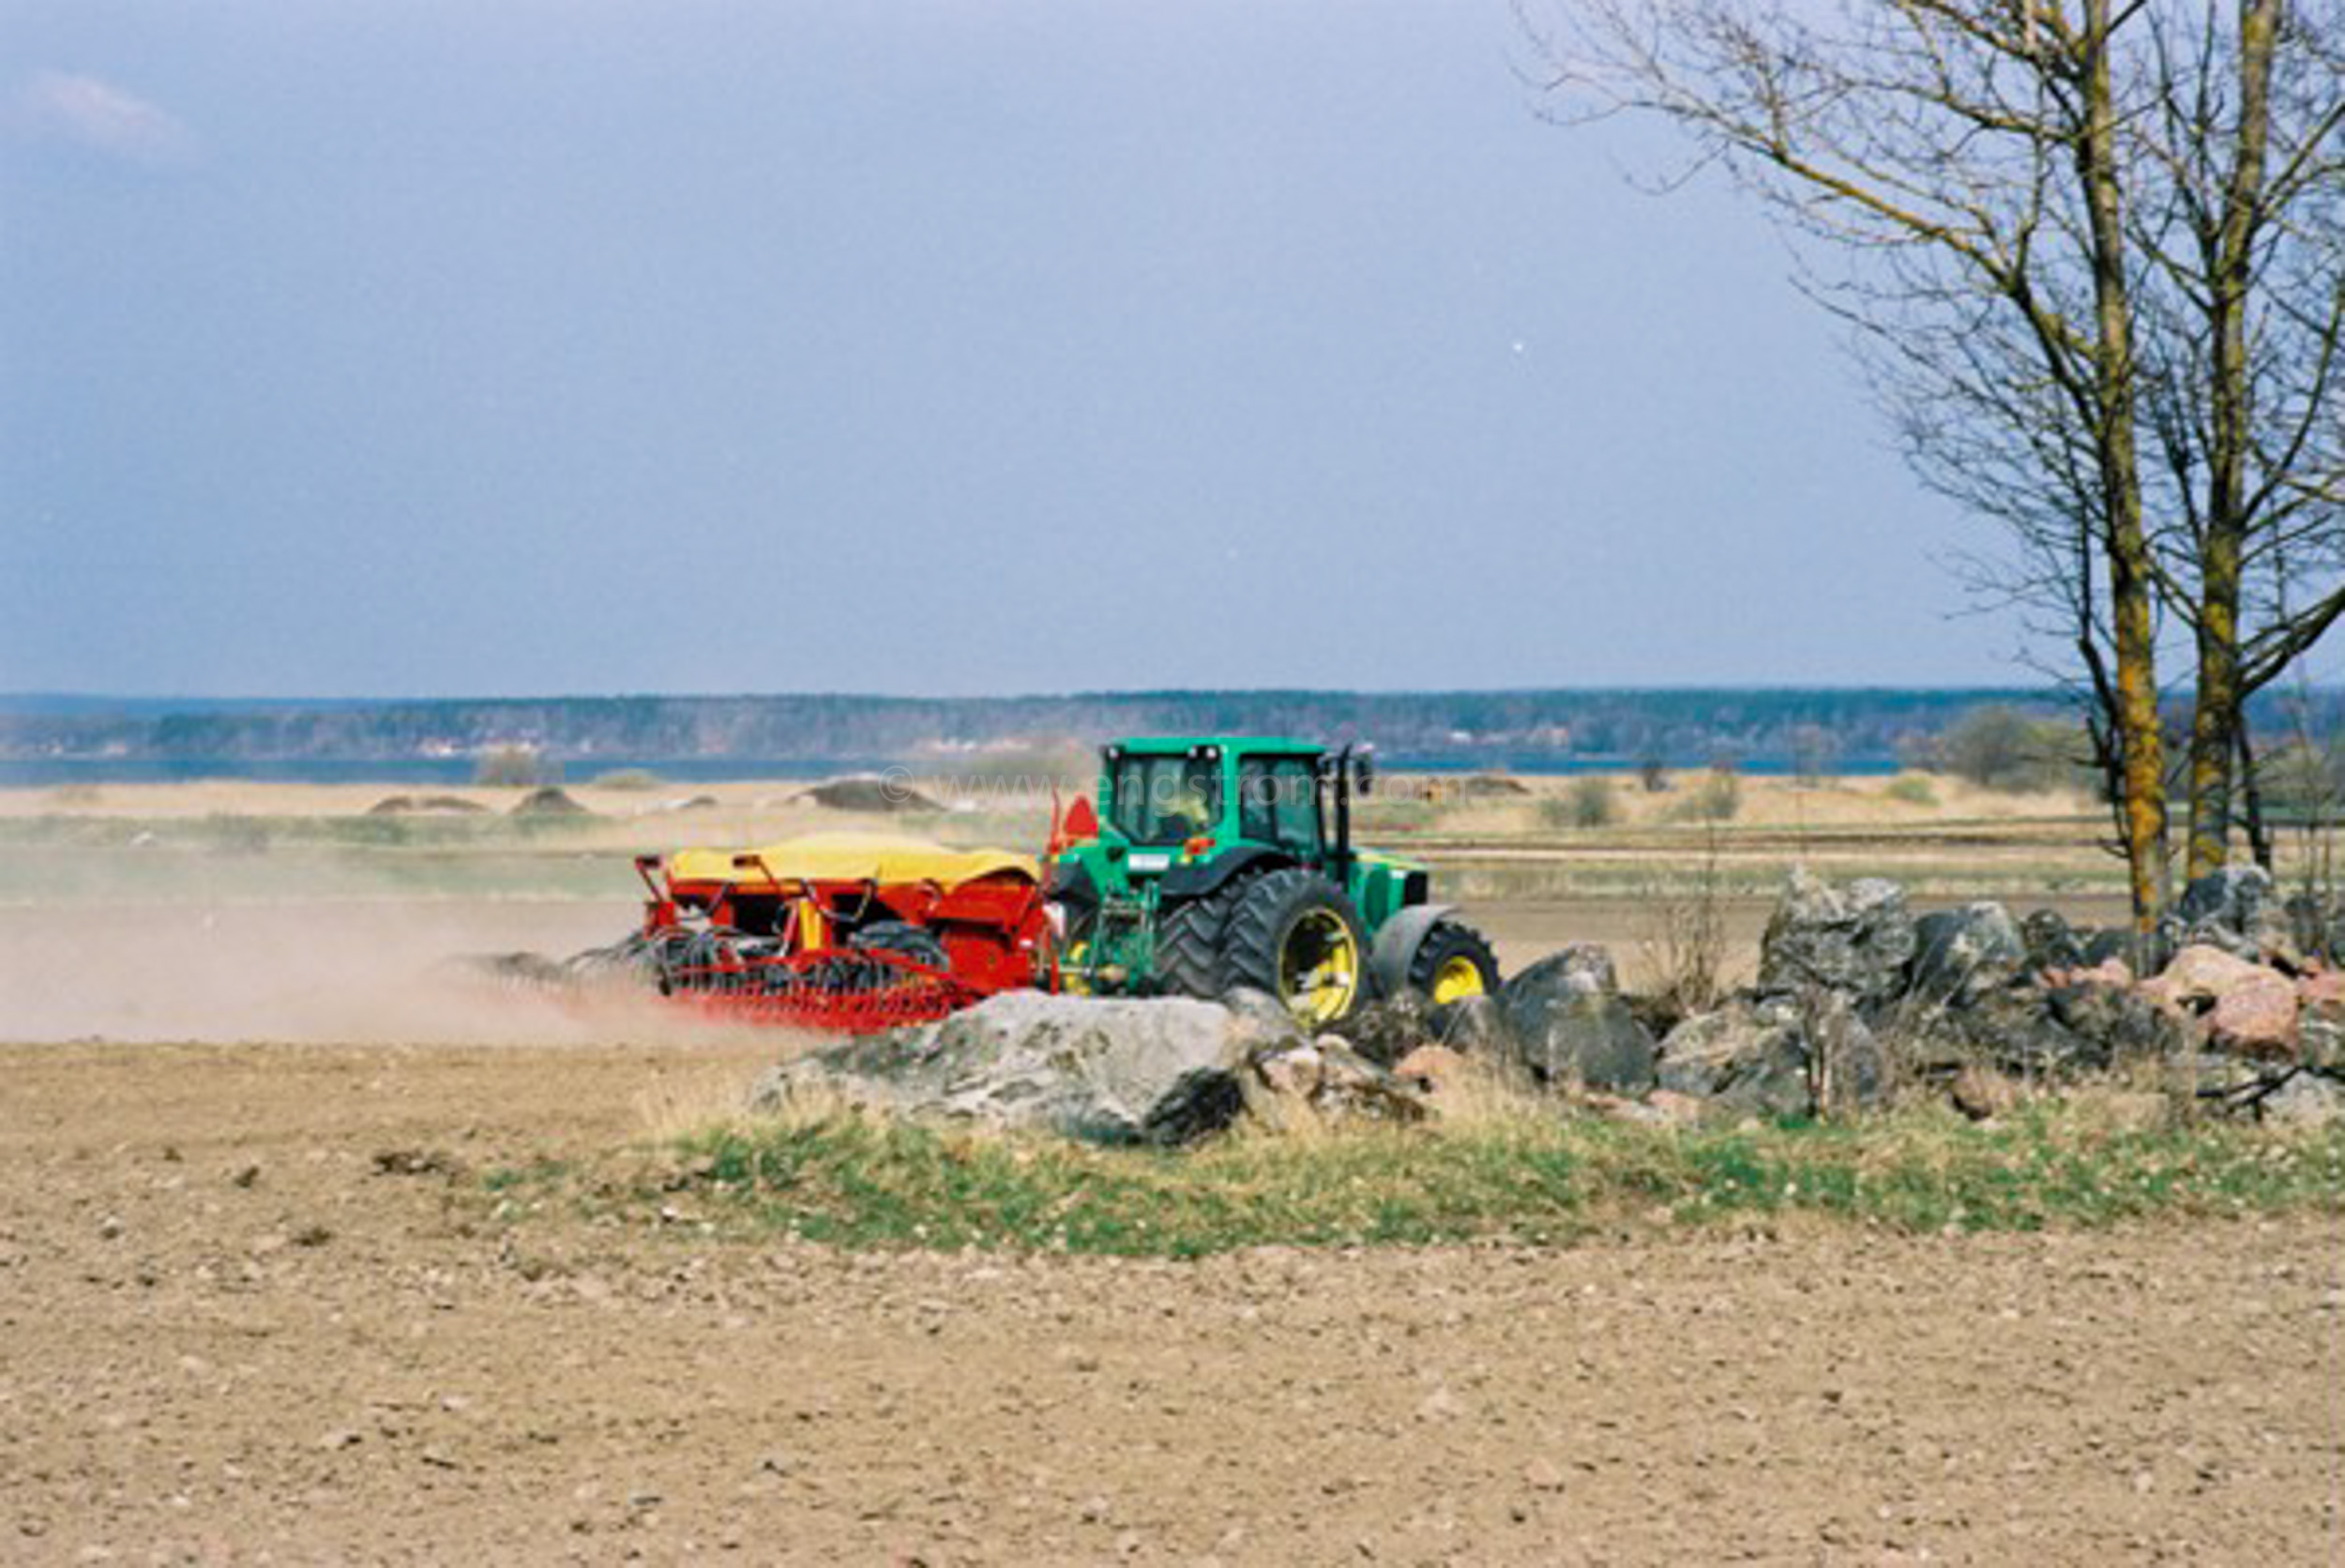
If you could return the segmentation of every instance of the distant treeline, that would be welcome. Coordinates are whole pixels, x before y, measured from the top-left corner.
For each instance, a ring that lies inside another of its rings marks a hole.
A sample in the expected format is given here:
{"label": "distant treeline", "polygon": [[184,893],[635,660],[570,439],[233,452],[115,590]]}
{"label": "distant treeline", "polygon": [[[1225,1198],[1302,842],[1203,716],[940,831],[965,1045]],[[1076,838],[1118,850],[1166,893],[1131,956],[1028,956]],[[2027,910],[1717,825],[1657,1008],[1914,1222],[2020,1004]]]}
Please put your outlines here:
{"label": "distant treeline", "polygon": [[[529,746],[552,760],[592,765],[597,758],[897,759],[929,764],[966,750],[1148,733],[1263,733],[1373,742],[1391,763],[1420,766],[1569,766],[1606,762],[1838,768],[1876,766],[1918,755],[1962,715],[1998,704],[2053,717],[2069,712],[2056,696],[2038,689],[1791,689],[1549,690],[1500,692],[1179,691],[970,699],[808,695],[253,702],[23,697],[0,700],[0,757],[22,759],[387,760],[473,755],[496,747]],[[2270,695],[2258,709],[2262,724],[2330,735],[2345,724],[2345,690],[2328,688],[2309,694]]]}

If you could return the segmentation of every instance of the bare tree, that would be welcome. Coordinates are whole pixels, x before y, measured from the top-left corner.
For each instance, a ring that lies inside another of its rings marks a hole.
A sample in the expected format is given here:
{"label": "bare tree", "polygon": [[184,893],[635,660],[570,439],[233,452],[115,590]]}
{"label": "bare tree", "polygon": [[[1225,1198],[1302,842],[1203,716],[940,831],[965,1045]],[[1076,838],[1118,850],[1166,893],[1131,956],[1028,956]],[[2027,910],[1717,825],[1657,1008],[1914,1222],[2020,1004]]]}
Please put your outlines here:
{"label": "bare tree", "polygon": [[[1784,8],[1744,0],[1553,0],[1551,12],[1525,12],[1561,119],[1646,110],[1675,123],[1804,238],[1802,286],[1847,323],[1911,462],[1926,483],[2004,525],[2012,548],[1980,562],[1979,580],[2024,607],[2034,629],[2065,648],[2110,785],[2139,924],[2154,923],[2171,890],[2157,656],[2161,610],[2175,605],[2205,646],[2231,639],[2234,682],[2205,744],[2225,771],[2243,738],[2244,679],[2299,656],[2327,624],[2318,604],[2283,603],[2307,557],[2335,541],[2335,482],[2316,476],[2337,434],[2330,367],[2335,316],[2294,292],[2319,267],[2339,95],[2325,33],[2282,16],[2283,0],[2243,0],[2236,30],[2175,0],[1848,0]],[[2192,529],[2174,491],[2212,494],[2215,451],[2227,454],[2224,530]],[[2218,300],[2247,343],[2242,355],[2188,351]],[[2225,584],[2241,584],[2259,613],[2247,641],[2225,630]],[[2244,381],[2247,405],[2214,416],[2215,388]],[[2211,201],[2216,245],[2196,243],[2208,228],[2191,192]],[[2233,571],[2216,547],[2242,539]]]}
{"label": "bare tree", "polygon": [[2277,0],[2238,0],[2228,28],[2219,7],[2148,12],[2156,63],[2139,134],[2147,162],[2132,215],[2145,297],[2141,398],[2156,438],[2147,473],[2155,511],[2167,520],[2156,537],[2164,596],[2194,634],[2197,658],[2189,761],[2188,875],[2216,868],[2228,855],[2235,769],[2251,757],[2246,704],[2315,644],[2345,608],[2345,84],[2334,7],[2324,15]]}

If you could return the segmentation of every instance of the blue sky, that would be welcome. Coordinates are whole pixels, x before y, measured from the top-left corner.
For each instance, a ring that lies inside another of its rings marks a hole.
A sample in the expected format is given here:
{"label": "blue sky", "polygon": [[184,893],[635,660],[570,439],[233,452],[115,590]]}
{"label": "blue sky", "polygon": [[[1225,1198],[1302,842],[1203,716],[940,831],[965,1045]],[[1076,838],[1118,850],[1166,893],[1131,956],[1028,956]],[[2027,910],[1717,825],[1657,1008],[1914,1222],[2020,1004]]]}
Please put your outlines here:
{"label": "blue sky", "polygon": [[1970,616],[1944,557],[1994,538],[1918,490],[1894,459],[1826,321],[1789,287],[1787,255],[1757,210],[1714,181],[1656,198],[1629,180],[1672,167],[1657,131],[1545,124],[1505,0],[1128,3],[113,5],[13,0],[0,27],[0,688],[222,695],[488,694],[833,689],[945,694],[1192,686],[1427,687],[1703,684],[1971,684],[2022,679],[2009,620]]}

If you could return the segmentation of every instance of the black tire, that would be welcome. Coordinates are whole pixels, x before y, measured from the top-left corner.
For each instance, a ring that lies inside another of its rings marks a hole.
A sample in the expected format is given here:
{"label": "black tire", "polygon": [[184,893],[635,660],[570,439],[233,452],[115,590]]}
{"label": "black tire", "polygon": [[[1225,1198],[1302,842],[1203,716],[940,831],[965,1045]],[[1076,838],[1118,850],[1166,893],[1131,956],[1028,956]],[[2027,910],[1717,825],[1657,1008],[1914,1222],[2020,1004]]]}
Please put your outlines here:
{"label": "black tire", "polygon": [[947,972],[951,964],[945,945],[933,930],[903,921],[874,921],[857,929],[849,938],[849,946],[867,952],[885,952],[928,968]]}
{"label": "black tire", "polygon": [[1181,900],[1160,912],[1154,951],[1155,989],[1161,993],[1210,999],[1221,994],[1218,973],[1223,936],[1232,912],[1249,880],[1234,880],[1207,894]]}
{"label": "black tire", "polygon": [[[1407,988],[1438,1005],[1453,1004],[1470,994],[1495,995],[1501,984],[1498,965],[1490,944],[1476,930],[1461,922],[1445,918],[1436,920],[1424,935],[1411,959],[1406,977]],[[1442,998],[1445,970],[1451,989],[1456,985],[1455,966],[1471,964],[1478,979],[1478,988]]]}
{"label": "black tire", "polygon": [[[1247,986],[1278,998],[1309,1027],[1329,1027],[1343,1022],[1367,997],[1370,986],[1366,938],[1362,923],[1349,897],[1329,879],[1307,868],[1293,867],[1267,872],[1249,882],[1234,907],[1222,935],[1214,994]],[[1332,940],[1338,927],[1348,942],[1348,973],[1307,992],[1285,984],[1313,940]]]}

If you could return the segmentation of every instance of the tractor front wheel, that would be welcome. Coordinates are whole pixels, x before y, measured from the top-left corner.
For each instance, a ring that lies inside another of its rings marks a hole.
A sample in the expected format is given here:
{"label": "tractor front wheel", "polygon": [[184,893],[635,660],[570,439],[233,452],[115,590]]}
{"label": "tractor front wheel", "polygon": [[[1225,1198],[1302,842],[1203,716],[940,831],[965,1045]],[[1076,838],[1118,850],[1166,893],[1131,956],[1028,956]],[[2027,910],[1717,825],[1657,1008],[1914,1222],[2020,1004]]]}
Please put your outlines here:
{"label": "tractor front wheel", "polygon": [[1249,882],[1234,907],[1221,939],[1217,992],[1248,986],[1278,998],[1306,1028],[1321,1028],[1343,1021],[1362,1001],[1367,987],[1366,942],[1362,923],[1349,897],[1330,880],[1306,868],[1272,870]]}
{"label": "tractor front wheel", "polygon": [[1431,924],[1410,959],[1406,984],[1439,1009],[1450,1007],[1472,997],[1491,994],[1499,988],[1499,967],[1489,942],[1472,927],[1457,921],[1441,919]]}

